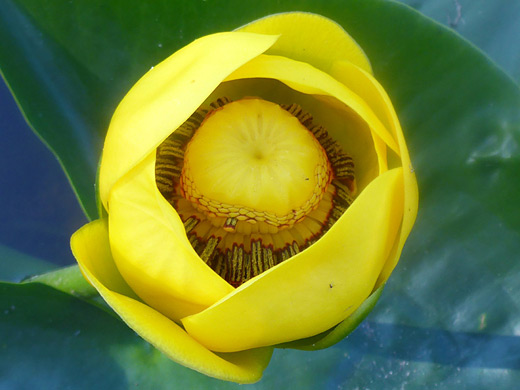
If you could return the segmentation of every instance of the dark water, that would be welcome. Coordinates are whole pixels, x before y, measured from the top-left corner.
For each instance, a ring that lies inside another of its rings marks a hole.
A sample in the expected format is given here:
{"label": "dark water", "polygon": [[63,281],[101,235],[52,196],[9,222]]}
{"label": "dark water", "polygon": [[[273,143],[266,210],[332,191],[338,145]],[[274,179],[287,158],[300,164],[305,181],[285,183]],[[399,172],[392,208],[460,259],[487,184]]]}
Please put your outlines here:
{"label": "dark water", "polygon": [[86,219],[76,200],[75,196],[57,160],[52,153],[33,132],[25,121],[4,81],[0,79],[0,245],[4,245],[24,253],[61,265],[75,263],[69,248],[70,235],[78,228],[85,223]]}

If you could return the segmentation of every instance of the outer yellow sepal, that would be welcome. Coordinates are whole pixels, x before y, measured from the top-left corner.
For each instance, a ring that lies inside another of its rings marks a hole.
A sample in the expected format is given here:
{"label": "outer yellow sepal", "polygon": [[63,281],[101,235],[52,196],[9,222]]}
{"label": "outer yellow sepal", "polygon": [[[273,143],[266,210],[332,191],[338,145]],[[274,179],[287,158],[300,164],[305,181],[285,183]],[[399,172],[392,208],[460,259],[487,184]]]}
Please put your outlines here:
{"label": "outer yellow sepal", "polygon": [[327,95],[337,99],[358,114],[369,126],[371,130],[387,144],[395,153],[399,154],[399,148],[396,141],[372,110],[371,107],[345,85],[339,82],[328,74],[321,71],[305,63],[293,60],[285,57],[265,55],[259,55],[231,74],[226,80],[232,80],[254,78],[267,78],[279,80],[293,89],[306,94],[319,95]]}
{"label": "outer yellow sepal", "polygon": [[291,12],[272,15],[252,22],[236,30],[239,31],[281,36],[276,43],[269,48],[264,54],[279,55],[310,64],[319,69],[328,73],[336,61],[348,61],[368,72],[372,72],[369,60],[359,45],[341,26],[332,20],[319,15],[301,12]]}
{"label": "outer yellow sepal", "polygon": [[207,375],[221,379],[241,383],[252,383],[260,379],[263,371],[269,362],[272,352],[272,348],[265,348],[229,354],[215,354],[192,338],[178,325],[160,313],[137,299],[132,291],[120,276],[113,261],[109,244],[107,224],[107,220],[96,220],[78,230],[71,238],[71,246],[74,254],[84,275],[99,292],[105,300],[121,317],[126,323],[142,337],[151,343],[171,359],[177,362]]}
{"label": "outer yellow sepal", "polygon": [[228,75],[240,66],[263,52],[275,42],[276,36],[232,32],[209,35],[197,40],[175,53],[158,65],[154,67],[137,82],[123,99],[116,110],[111,121],[105,142],[102,158],[99,181],[100,196],[105,209],[109,210],[108,203],[108,196],[112,187],[120,178],[152,152],[163,140],[183,123],[221,82]]}
{"label": "outer yellow sepal", "polygon": [[151,154],[115,184],[109,198],[111,207],[109,212],[110,242],[113,257],[121,274],[134,291],[147,303],[165,315],[175,320],[204,309],[234,289],[202,261],[188,241],[183,223],[175,211],[159,192],[155,183],[155,154]]}
{"label": "outer yellow sepal", "polygon": [[374,112],[385,126],[392,134],[393,138],[397,140],[403,173],[404,195],[403,222],[399,237],[399,241],[395,249],[393,254],[386,264],[379,278],[378,286],[386,281],[397,264],[405,242],[412,228],[416,218],[418,209],[418,188],[415,174],[400,124],[392,104],[386,92],[376,79],[366,72],[352,64],[344,61],[341,61],[334,64],[331,70],[331,74],[339,81],[347,85],[371,107]]}
{"label": "outer yellow sepal", "polygon": [[182,319],[183,324],[189,334],[212,350],[229,352],[275,344],[311,336],[327,330],[349,316],[370,294],[395,242],[403,215],[403,172],[401,168],[396,168],[380,176],[371,183],[367,187],[334,226],[317,242],[297,255],[249,281],[205,311]]}

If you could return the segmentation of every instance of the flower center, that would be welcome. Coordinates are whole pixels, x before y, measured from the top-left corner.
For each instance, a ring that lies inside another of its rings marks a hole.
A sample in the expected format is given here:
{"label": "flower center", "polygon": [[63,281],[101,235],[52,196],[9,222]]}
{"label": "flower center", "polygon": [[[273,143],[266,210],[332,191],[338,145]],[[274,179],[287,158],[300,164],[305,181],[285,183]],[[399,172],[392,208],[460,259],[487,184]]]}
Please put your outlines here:
{"label": "flower center", "polygon": [[[207,116],[186,148],[182,173],[180,182],[182,195],[210,218],[226,218],[223,228],[229,231],[246,232],[239,221],[245,221],[251,224],[264,223],[277,228],[286,228],[292,226],[317,207],[331,179],[331,170],[325,151],[310,131],[300,123],[298,119],[276,104],[258,99],[243,99],[226,105]],[[221,221],[215,219],[214,225],[222,225]],[[257,226],[251,231],[259,231]]]}
{"label": "flower center", "polygon": [[312,116],[295,104],[279,105],[260,99],[244,99],[232,102],[224,97],[211,104],[209,109],[201,108],[158,147],[156,162],[156,182],[159,190],[177,211],[185,226],[188,238],[194,249],[205,262],[232,285],[237,286],[301,251],[313,243],[327,231],[351,204],[355,190],[354,168],[353,161],[329,135],[323,127],[314,124]]}

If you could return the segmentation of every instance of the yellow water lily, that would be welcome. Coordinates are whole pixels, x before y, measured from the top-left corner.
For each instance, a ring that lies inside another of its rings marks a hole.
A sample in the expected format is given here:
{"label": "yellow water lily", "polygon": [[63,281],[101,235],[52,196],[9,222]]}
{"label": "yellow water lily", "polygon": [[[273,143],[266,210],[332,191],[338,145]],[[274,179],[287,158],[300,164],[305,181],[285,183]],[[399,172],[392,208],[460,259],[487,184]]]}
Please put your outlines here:
{"label": "yellow water lily", "polygon": [[315,14],[287,13],[266,17],[234,31],[205,36],[186,46],[146,73],[125,96],[114,114],[105,141],[99,176],[99,194],[106,217],[90,223],[76,232],[71,239],[72,250],[85,277],[131,328],[176,362],[213,377],[243,383],[257,382],[270,359],[274,346],[318,335],[349,319],[373,292],[385,283],[396,264],[417,213],[417,185],[401,128],[388,96],[372,75],[370,63],[361,48],[337,23]]}

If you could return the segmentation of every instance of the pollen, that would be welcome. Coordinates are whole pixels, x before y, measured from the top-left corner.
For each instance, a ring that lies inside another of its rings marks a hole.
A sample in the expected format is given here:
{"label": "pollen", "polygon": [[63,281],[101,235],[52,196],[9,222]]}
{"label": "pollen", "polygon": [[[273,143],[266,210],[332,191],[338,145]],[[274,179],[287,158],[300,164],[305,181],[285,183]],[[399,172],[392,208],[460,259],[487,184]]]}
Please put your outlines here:
{"label": "pollen", "polygon": [[156,182],[159,190],[177,211],[184,223],[188,239],[203,261],[232,285],[237,286],[295,255],[319,239],[344,212],[353,201],[355,193],[354,162],[324,128],[314,123],[312,116],[296,104],[279,105],[262,99],[246,98],[232,102],[226,98],[220,98],[206,108],[202,107],[158,147],[156,159]]}

